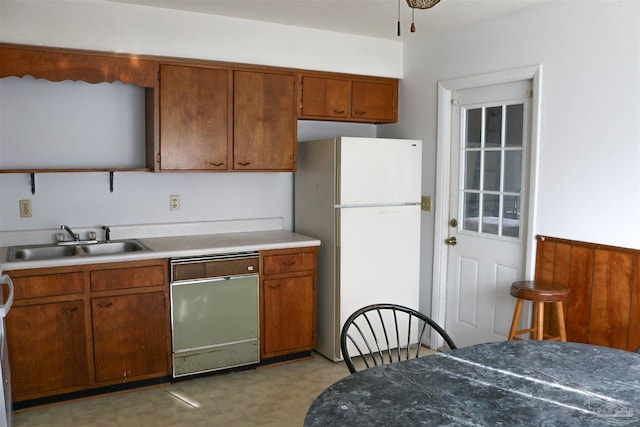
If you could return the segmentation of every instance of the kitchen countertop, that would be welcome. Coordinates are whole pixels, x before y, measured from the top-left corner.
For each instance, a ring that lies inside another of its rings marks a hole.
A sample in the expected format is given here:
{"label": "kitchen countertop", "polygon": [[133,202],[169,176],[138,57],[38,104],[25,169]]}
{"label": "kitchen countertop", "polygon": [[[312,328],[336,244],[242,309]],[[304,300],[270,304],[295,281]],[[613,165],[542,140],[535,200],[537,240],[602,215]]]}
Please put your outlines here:
{"label": "kitchen countertop", "polygon": [[135,261],[151,259],[202,256],[237,252],[319,246],[321,240],[284,230],[266,230],[262,231],[256,231],[221,233],[159,237],[139,238],[136,239],[148,247],[151,251],[132,252],[114,255],[88,256],[75,256],[44,260],[5,262],[7,247],[0,247],[0,271],[20,270],[24,269],[79,265],[99,263]]}

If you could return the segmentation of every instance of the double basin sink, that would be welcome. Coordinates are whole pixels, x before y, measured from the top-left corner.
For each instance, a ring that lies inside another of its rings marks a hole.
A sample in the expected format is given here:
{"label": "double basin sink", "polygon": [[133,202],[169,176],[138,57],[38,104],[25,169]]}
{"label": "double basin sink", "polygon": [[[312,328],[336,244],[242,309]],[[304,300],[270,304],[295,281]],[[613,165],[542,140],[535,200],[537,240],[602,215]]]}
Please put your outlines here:
{"label": "double basin sink", "polygon": [[151,250],[140,242],[134,239],[126,240],[102,241],[89,241],[67,242],[53,244],[14,246],[8,248],[6,262],[19,261],[45,260],[81,256],[115,255],[134,252],[149,251]]}

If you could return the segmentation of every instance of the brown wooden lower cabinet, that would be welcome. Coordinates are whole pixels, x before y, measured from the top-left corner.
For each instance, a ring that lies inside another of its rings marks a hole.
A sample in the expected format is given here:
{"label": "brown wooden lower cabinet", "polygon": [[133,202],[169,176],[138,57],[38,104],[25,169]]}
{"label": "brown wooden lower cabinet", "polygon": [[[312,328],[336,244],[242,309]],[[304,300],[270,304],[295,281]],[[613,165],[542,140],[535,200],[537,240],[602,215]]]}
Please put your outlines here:
{"label": "brown wooden lower cabinet", "polygon": [[95,373],[97,382],[116,380],[127,381],[131,378],[138,378],[165,372],[167,368],[166,339],[165,294],[161,292],[146,293],[96,298],[92,298],[92,317],[95,358]]}
{"label": "brown wooden lower cabinet", "polygon": [[[26,397],[89,386],[90,380],[86,339],[84,300],[75,300],[63,302],[45,303],[21,306],[17,305],[11,308],[7,321],[7,335],[9,354],[13,400],[21,400]],[[17,287],[20,280],[15,280]]]}
{"label": "brown wooden lower cabinet", "polygon": [[167,260],[145,261],[25,270],[7,271],[15,285],[15,300],[6,320],[13,402],[18,402],[121,383],[170,376],[170,332],[167,271]]}
{"label": "brown wooden lower cabinet", "polygon": [[262,310],[261,325],[261,358],[265,359],[313,350],[316,344],[316,311],[317,289],[316,285],[317,259],[317,247],[263,251],[261,270],[262,274],[261,287]]}

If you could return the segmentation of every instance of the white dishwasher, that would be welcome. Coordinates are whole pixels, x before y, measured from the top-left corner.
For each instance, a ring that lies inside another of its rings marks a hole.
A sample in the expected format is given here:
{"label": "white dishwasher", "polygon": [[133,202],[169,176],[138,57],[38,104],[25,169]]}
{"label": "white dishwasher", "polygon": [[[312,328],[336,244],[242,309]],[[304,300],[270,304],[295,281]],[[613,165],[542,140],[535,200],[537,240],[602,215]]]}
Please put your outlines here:
{"label": "white dishwasher", "polygon": [[171,260],[171,302],[173,377],[177,377],[259,363],[259,255],[256,251],[230,254],[191,258],[177,258]]}

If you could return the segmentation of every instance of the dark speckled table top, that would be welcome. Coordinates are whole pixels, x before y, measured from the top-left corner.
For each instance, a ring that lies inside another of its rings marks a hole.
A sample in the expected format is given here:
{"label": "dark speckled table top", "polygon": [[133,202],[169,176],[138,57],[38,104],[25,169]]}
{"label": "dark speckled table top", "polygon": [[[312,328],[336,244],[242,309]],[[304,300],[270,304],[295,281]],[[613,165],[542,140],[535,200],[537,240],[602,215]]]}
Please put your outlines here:
{"label": "dark speckled table top", "polygon": [[328,388],[314,402],[306,415],[305,426],[348,426],[395,425],[458,426],[640,426],[640,354],[590,345],[549,341],[507,341],[473,346],[412,360],[370,368],[347,377]]}

